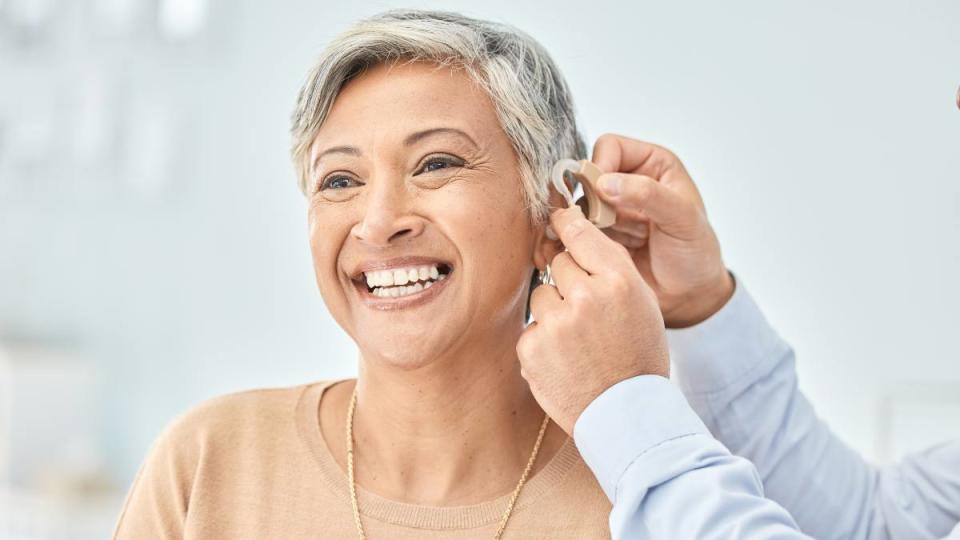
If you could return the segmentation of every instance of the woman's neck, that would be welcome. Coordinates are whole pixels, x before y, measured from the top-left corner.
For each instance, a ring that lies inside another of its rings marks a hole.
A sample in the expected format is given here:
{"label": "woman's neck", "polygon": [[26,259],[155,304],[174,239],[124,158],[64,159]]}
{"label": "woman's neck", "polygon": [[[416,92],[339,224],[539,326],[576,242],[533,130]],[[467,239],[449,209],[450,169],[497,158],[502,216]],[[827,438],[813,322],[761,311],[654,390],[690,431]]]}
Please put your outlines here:
{"label": "woman's neck", "polygon": [[[359,485],[390,499],[416,504],[443,506],[472,504],[495,498],[514,489],[529,458],[544,414],[520,374],[513,346],[503,350],[486,350],[481,354],[461,355],[446,362],[436,362],[416,370],[401,370],[372,360],[362,362],[357,387],[357,404],[354,425],[356,479]],[[345,420],[353,384],[341,384],[329,389],[321,407],[321,428],[336,459],[345,468]],[[551,423],[533,471],[537,471],[561,446],[567,436]]]}

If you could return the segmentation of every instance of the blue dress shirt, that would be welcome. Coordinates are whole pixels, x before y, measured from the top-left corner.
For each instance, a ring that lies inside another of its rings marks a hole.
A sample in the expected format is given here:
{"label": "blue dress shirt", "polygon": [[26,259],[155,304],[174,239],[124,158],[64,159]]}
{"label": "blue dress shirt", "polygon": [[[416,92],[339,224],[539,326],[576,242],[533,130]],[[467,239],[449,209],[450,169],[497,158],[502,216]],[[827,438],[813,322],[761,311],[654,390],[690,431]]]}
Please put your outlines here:
{"label": "blue dress shirt", "polygon": [[944,444],[907,458],[897,465],[879,468],[869,464],[838,440],[815,415],[810,404],[797,388],[793,351],[772,329],[740,283],[730,301],[709,319],[691,328],[668,331],[675,378],[683,392],[661,376],[639,376],[614,385],[589,405],[575,424],[574,437],[579,450],[613,503],[610,522],[613,538],[701,539],[718,538],[808,538],[797,530],[819,539],[960,539],[960,441]]}

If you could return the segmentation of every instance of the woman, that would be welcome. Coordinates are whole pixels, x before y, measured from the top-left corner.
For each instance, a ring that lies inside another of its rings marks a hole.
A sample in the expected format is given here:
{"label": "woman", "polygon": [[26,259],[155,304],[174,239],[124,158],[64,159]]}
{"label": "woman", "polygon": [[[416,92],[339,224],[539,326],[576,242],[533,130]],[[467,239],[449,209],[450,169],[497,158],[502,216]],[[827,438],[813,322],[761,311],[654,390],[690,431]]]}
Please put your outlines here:
{"label": "woman", "polygon": [[516,345],[525,325],[531,280],[560,247],[545,236],[549,168],[557,159],[586,157],[567,87],[547,53],[531,38],[509,27],[445,12],[393,11],[361,22],[330,44],[302,88],[293,118],[293,157],[308,204],[310,242],[318,286],[328,309],[359,347],[359,378],[239,393],[212,400],[176,420],[153,447],[133,486],[116,531],[117,538],[189,537],[202,538],[608,538],[609,503],[566,433],[546,417],[519,371]]}

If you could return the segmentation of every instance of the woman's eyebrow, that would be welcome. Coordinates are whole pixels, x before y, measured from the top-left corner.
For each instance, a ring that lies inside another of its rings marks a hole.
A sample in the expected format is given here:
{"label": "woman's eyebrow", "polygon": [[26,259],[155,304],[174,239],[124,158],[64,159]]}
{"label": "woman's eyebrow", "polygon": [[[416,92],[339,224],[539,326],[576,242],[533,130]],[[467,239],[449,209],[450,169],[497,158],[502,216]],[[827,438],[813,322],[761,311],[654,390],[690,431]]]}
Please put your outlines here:
{"label": "woman's eyebrow", "polygon": [[[462,136],[476,148],[480,147],[469,134],[459,129],[451,127],[439,127],[419,131],[411,134],[404,139],[404,146],[411,146],[423,139],[433,136],[443,134],[453,134]],[[360,156],[362,153],[360,149],[354,146],[337,146],[326,149],[316,155],[312,161],[312,168],[315,169],[322,157],[331,154],[339,153],[354,156]]]}
{"label": "woman's eyebrow", "polygon": [[355,156],[361,155],[361,152],[359,148],[352,146],[336,146],[327,149],[319,153],[314,157],[311,166],[315,170],[321,158],[328,154],[339,153]]}
{"label": "woman's eyebrow", "polygon": [[440,134],[454,134],[459,135],[468,140],[475,148],[479,148],[479,146],[469,134],[459,129],[451,127],[438,127],[415,132],[405,138],[404,145],[411,146],[423,139],[428,137]]}

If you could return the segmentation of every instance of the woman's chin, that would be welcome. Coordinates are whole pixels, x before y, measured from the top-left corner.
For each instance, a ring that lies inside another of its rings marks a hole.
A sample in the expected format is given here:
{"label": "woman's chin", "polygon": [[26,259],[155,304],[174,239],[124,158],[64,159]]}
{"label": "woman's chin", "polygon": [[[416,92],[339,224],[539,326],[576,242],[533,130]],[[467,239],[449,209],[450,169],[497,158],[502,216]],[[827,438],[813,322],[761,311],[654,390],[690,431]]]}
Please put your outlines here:
{"label": "woman's chin", "polygon": [[412,371],[425,368],[439,361],[440,354],[428,348],[414,347],[406,347],[399,351],[395,348],[389,346],[375,347],[382,350],[383,354],[364,354],[367,368],[376,366],[405,371]]}
{"label": "woman's chin", "polygon": [[414,370],[423,368],[442,360],[458,347],[458,342],[466,332],[467,328],[458,317],[452,317],[453,313],[447,313],[445,317],[428,321],[396,321],[392,324],[371,326],[366,330],[354,333],[357,345],[367,367],[379,366],[405,370]]}

